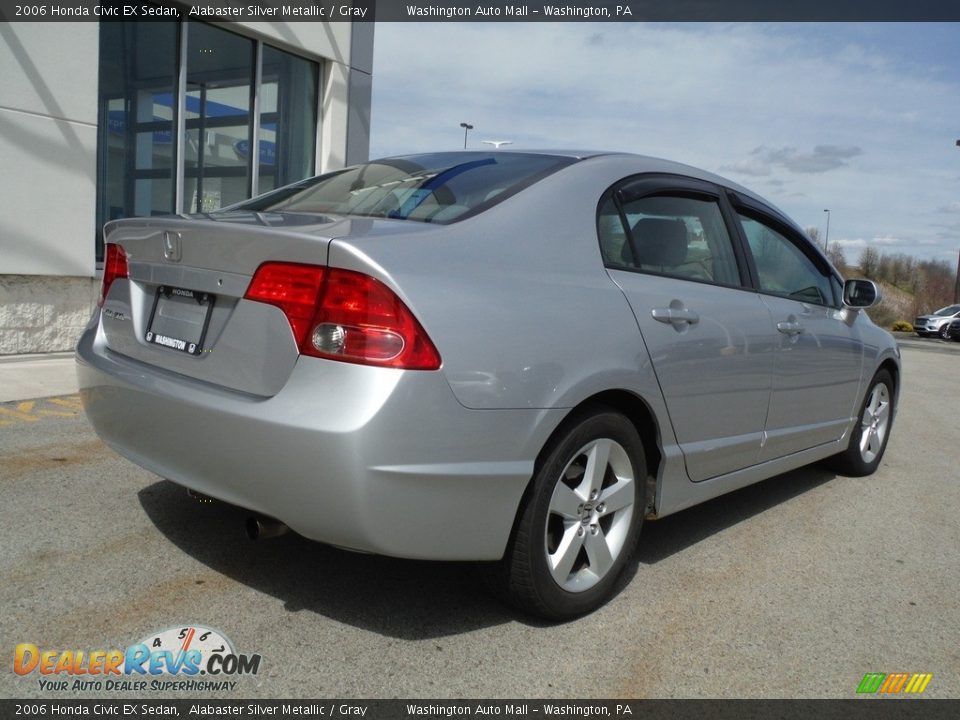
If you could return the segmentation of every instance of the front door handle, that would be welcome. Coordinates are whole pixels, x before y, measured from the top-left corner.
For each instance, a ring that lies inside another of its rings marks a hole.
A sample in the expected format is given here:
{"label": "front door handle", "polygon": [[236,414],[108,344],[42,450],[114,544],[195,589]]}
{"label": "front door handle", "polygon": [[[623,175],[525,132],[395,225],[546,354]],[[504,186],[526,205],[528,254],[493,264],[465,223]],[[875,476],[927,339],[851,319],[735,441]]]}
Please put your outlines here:
{"label": "front door handle", "polygon": [[654,308],[651,312],[653,318],[660,322],[676,326],[691,325],[698,323],[700,319],[698,313],[685,307],[678,301],[672,301],[670,307],[664,308]]}

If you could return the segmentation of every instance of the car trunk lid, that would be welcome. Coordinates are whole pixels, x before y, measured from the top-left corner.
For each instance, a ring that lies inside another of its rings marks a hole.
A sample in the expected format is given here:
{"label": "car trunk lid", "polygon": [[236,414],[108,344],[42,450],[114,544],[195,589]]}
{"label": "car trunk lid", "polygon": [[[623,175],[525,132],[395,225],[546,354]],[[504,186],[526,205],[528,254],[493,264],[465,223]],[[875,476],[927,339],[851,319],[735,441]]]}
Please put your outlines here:
{"label": "car trunk lid", "polygon": [[279,307],[243,299],[252,277],[261,264],[272,260],[326,266],[329,241],[338,234],[349,233],[349,222],[318,215],[270,214],[243,212],[196,218],[178,217],[124,220],[109,224],[105,230],[106,242],[122,246],[127,262],[127,277],[113,281],[103,302],[100,320],[105,341],[110,350],[153,366],[230,389],[260,396],[272,396],[282,388],[300,356],[288,321]]}

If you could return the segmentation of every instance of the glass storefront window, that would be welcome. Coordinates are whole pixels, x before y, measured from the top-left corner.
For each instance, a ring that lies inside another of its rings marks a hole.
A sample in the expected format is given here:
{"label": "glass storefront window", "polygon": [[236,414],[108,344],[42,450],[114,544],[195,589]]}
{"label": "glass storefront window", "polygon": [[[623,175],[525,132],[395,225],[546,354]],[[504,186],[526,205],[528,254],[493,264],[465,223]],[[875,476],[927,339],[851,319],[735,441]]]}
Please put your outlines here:
{"label": "glass storefront window", "polygon": [[[98,226],[109,220],[125,217],[170,213],[174,211],[174,192],[173,101],[176,76],[178,24],[169,22],[148,23],[101,23],[100,36],[99,91]],[[98,240],[98,260],[103,250]]]}
{"label": "glass storefront window", "polygon": [[186,140],[185,147],[185,188],[184,199],[187,212],[208,212],[249,197],[250,179],[249,149],[251,128],[251,92],[253,81],[255,50],[253,41],[230,32],[200,23],[188,23],[188,54],[185,114]]}
{"label": "glass storefront window", "polygon": [[314,167],[316,138],[318,69],[317,64],[264,45],[262,67],[262,81],[260,93],[259,194],[310,176]]}
{"label": "glass storefront window", "polygon": [[[105,22],[100,24],[100,71],[98,173],[98,228],[110,219],[181,212],[208,212],[312,175],[315,167],[319,64],[218,27],[192,22]],[[178,87],[180,49],[186,58],[185,87]],[[97,260],[102,260],[102,237],[97,229]],[[257,58],[261,57],[260,84],[256,88]],[[259,97],[259,113],[252,112]]]}

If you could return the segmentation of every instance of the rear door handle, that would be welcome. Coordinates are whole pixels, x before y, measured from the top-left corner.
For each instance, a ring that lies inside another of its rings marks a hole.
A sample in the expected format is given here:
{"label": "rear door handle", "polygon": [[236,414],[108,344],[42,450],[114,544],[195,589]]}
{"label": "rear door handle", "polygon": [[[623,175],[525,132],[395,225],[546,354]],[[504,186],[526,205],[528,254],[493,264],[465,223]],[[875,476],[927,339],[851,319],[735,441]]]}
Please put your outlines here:
{"label": "rear door handle", "polygon": [[651,312],[653,318],[660,322],[677,326],[685,325],[687,324],[692,325],[699,322],[699,315],[694,311],[689,309],[674,301],[669,308],[654,308]]}
{"label": "rear door handle", "polygon": [[777,324],[777,328],[779,332],[789,335],[797,335],[805,331],[802,323],[795,321],[784,321]]}

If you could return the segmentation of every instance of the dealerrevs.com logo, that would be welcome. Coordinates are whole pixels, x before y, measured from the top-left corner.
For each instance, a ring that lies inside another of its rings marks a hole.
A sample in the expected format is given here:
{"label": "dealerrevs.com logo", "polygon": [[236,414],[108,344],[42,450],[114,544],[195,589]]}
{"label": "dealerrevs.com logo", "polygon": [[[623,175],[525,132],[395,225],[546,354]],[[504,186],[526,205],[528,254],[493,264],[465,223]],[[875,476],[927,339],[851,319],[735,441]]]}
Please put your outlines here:
{"label": "dealerrevs.com logo", "polygon": [[233,678],[259,673],[262,657],[258,654],[238,654],[231,643],[221,632],[201,626],[171,627],[150,635],[122,650],[76,650],[44,649],[33,643],[20,643],[15,648],[13,670],[19,676],[36,676],[39,688],[45,691],[114,691],[123,692],[148,690],[161,691],[212,691],[233,690],[239,682]]}

